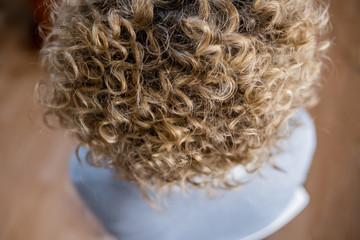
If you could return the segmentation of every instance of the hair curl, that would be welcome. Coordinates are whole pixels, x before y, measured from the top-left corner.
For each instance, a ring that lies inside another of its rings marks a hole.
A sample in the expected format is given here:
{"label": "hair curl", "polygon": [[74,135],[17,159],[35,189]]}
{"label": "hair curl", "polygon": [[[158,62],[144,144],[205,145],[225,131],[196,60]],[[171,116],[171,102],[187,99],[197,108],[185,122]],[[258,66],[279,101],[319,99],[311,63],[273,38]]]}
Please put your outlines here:
{"label": "hair curl", "polygon": [[225,188],[240,184],[228,182],[225,176],[235,165],[253,166],[257,167],[269,159],[276,143],[283,136],[280,130],[298,107],[311,107],[316,97],[315,88],[322,64],[321,57],[329,43],[318,39],[328,26],[327,8],[311,0],[185,0],[79,0],[75,2],[63,1],[54,8],[54,23],[41,51],[41,58],[49,76],[47,91],[41,99],[47,113],[57,116],[61,125],[75,134],[82,145],[87,145],[91,150],[89,158],[94,165],[101,167],[113,167],[120,178],[134,180],[142,186],[162,187],[170,184],[187,183],[201,187],[207,186]]}

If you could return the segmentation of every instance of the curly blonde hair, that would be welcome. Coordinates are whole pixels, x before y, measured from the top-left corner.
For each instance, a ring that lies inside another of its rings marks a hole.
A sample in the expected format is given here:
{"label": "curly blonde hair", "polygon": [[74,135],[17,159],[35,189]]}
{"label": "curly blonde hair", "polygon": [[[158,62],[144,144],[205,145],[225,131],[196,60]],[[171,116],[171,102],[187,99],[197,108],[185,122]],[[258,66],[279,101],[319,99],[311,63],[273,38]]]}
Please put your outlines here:
{"label": "curly blonde hair", "polygon": [[142,186],[160,188],[168,185],[189,183],[197,187],[230,188],[242,183],[227,181],[226,174],[236,165],[251,166],[254,170],[270,159],[276,144],[283,135],[282,130],[297,107],[311,107],[316,97],[316,88],[322,63],[322,55],[330,43],[318,39],[328,27],[327,7],[310,0],[185,0],[80,0],[59,2],[53,9],[54,22],[41,50],[42,62],[49,75],[46,91],[42,96],[42,103],[46,110],[45,115],[56,115],[62,126],[74,133],[82,145],[88,146],[91,150],[87,158],[94,166],[112,168],[120,178],[135,181]]}

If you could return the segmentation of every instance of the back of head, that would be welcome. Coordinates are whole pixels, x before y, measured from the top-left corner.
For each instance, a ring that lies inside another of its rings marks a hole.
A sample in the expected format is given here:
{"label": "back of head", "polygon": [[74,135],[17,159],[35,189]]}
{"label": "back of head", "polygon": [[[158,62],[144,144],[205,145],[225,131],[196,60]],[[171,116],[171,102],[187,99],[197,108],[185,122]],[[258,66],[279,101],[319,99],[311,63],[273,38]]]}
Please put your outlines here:
{"label": "back of head", "polygon": [[281,130],[298,107],[311,107],[316,97],[314,87],[317,83],[321,67],[321,56],[329,43],[320,41],[319,37],[327,27],[328,16],[325,8],[313,1],[307,0],[184,0],[79,0],[75,2],[64,1],[54,7],[54,23],[41,51],[43,63],[49,74],[49,82],[43,101],[47,113],[57,116],[62,126],[70,130],[80,140],[80,144],[89,146],[91,150],[89,159],[94,165],[114,168],[120,178],[137,181],[141,186],[161,187],[169,184],[190,183],[196,186],[231,187],[224,177],[228,171],[239,164],[256,168],[269,159],[276,144],[283,135]]}

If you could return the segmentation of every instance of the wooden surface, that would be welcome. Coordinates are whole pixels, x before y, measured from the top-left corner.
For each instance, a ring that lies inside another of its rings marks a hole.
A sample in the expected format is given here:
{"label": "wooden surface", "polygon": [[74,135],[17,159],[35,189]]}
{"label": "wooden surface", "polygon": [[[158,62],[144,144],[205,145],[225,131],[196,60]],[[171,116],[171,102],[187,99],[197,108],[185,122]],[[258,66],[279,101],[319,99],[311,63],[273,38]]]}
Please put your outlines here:
{"label": "wooden surface", "polygon": [[[62,130],[53,131],[45,128],[41,121],[41,114],[33,102],[32,90],[35,83],[43,77],[37,62],[36,53],[18,48],[14,43],[16,39],[11,37],[6,41],[1,41],[0,54],[0,240],[48,240],[109,239],[97,222],[78,197],[68,179],[67,167],[69,154],[75,142]],[[318,145],[306,186],[311,196],[310,205],[294,220],[267,240],[306,239],[325,240],[350,239],[360,239],[360,28],[360,0],[334,0],[329,3],[333,28],[332,34],[334,43],[329,53],[332,60],[327,65],[320,104],[311,112],[317,127]]]}

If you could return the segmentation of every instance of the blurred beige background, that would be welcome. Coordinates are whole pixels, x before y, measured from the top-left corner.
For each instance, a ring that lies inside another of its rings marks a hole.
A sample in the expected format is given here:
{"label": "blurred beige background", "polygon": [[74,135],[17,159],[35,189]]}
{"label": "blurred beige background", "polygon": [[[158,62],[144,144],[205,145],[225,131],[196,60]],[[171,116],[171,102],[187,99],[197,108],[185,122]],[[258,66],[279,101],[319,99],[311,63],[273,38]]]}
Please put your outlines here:
{"label": "blurred beige background", "polygon": [[[41,112],[34,103],[32,90],[36,82],[44,78],[37,57],[37,50],[40,42],[36,35],[36,21],[44,19],[41,8],[34,13],[34,6],[42,6],[38,0],[0,0],[0,240],[37,240],[108,239],[103,230],[76,194],[68,179],[67,167],[70,152],[75,145],[74,141],[62,130],[48,130],[41,121]],[[296,240],[313,239],[317,240],[360,239],[360,13],[360,0],[330,0],[333,45],[329,52],[332,61],[327,62],[327,68],[324,73],[323,87],[320,104],[311,111],[317,127],[318,145],[306,185],[311,197],[309,206],[289,224],[267,239],[270,240]]]}

